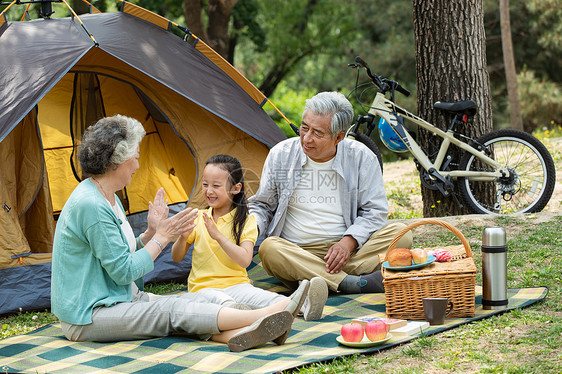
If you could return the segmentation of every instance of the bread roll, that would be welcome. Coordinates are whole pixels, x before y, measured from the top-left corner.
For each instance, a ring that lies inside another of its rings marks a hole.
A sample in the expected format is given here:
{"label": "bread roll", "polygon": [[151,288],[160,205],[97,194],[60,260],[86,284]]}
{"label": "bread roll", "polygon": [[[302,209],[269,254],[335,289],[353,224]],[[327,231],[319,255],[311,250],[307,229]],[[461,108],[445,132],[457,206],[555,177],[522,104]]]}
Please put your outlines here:
{"label": "bread roll", "polygon": [[406,248],[395,248],[390,251],[387,257],[388,257],[389,267],[401,267],[408,266],[412,265],[412,254],[410,250]]}
{"label": "bread roll", "polygon": [[411,249],[412,257],[414,264],[423,264],[427,262],[428,255],[425,249],[419,248]]}

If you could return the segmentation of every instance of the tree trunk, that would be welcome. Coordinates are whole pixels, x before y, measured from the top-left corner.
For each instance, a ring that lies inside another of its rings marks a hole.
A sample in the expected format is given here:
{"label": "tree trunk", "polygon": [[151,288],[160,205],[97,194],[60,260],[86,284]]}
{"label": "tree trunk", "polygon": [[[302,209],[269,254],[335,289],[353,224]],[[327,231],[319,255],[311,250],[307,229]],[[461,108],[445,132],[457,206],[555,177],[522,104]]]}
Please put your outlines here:
{"label": "tree trunk", "polygon": [[229,42],[230,38],[229,31],[230,18],[232,9],[238,0],[209,0],[207,6],[207,26],[205,26],[203,14],[204,8],[203,0],[184,0],[184,9],[187,26],[191,32],[200,38],[224,58],[229,60]]}
{"label": "tree trunk", "polygon": [[517,79],[511,34],[511,30],[509,8],[509,0],[499,0],[500,19],[501,29],[502,48],[506,79],[506,83],[508,94],[509,105],[511,124],[511,128],[519,130],[523,130],[523,121],[517,86]]}
{"label": "tree trunk", "polygon": [[[230,17],[232,9],[238,0],[209,0],[208,7],[208,12],[207,12],[209,20],[207,28],[207,32],[210,44],[215,51],[220,54],[223,58],[228,59],[229,55],[229,29]],[[233,63],[233,60],[228,62]]]}
{"label": "tree trunk", "polygon": [[[454,101],[470,99],[475,101],[479,107],[478,113],[466,127],[456,129],[468,137],[476,138],[492,129],[492,115],[489,77],[486,68],[486,59],[483,0],[413,0],[413,12],[416,49],[416,70],[418,90],[418,112],[420,116],[437,127],[446,130],[452,119],[451,115],[433,108],[435,101]],[[422,186],[423,211],[424,217],[464,214],[468,213],[466,206],[461,208],[452,197],[446,198],[437,190],[432,190]],[[419,141],[433,160],[440,144],[440,138],[435,139],[427,131],[419,130]],[[461,155],[458,149],[449,148],[449,153],[453,157],[452,168],[457,167]]]}
{"label": "tree trunk", "polygon": [[202,0],[184,0],[184,12],[186,21],[186,25],[192,33],[204,41],[208,44],[208,38],[206,30],[203,19],[203,12],[204,8]]}

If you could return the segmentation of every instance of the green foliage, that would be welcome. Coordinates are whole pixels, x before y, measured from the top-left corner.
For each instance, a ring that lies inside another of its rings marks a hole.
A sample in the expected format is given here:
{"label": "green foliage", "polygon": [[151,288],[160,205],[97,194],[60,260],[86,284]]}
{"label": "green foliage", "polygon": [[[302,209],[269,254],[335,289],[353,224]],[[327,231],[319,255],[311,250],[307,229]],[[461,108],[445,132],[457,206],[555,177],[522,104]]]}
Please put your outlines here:
{"label": "green foliage", "polygon": [[[302,113],[304,109],[305,100],[313,96],[317,93],[313,89],[305,88],[299,91],[290,90],[283,81],[278,87],[271,100],[280,111],[295,125],[299,128],[302,118]],[[266,107],[267,112],[274,120],[288,138],[296,135],[292,128],[288,125],[287,121],[272,108]]]}
{"label": "green foliage", "polygon": [[[562,78],[562,45],[560,33],[562,26],[562,4],[555,0],[510,0],[510,20],[515,58],[517,71],[521,71],[525,67],[536,72],[540,72],[540,76],[555,82],[560,82]],[[502,49],[501,45],[498,0],[484,0],[487,42],[488,69],[490,73],[492,82],[505,82],[503,67]]]}
{"label": "green foliage", "polygon": [[406,206],[410,205],[410,197],[408,194],[408,192],[403,189],[393,189],[388,196],[388,198],[391,198],[396,201],[394,202],[398,205],[403,207]]}
{"label": "green foliage", "polygon": [[526,6],[530,13],[533,17],[529,23],[531,30],[539,36],[537,42],[547,53],[546,57],[559,58],[562,51],[562,3],[558,0],[535,0],[526,2]]}
{"label": "green foliage", "polygon": [[[316,91],[334,90],[349,93],[354,87],[355,73],[346,67],[356,55],[361,55],[378,74],[397,80],[414,94],[407,98],[398,95],[399,104],[416,114],[416,84],[415,47],[411,0],[354,0],[343,2],[336,0],[301,1],[239,0],[232,12],[231,38],[236,39],[235,66],[259,87],[274,90],[278,82],[286,82],[286,92],[303,90]],[[510,0],[510,14],[516,64],[519,73],[521,105],[528,130],[560,123],[560,84],[562,77],[562,2],[555,0]],[[484,0],[488,68],[491,81],[495,127],[509,127],[509,119],[500,34],[498,2],[494,0]],[[130,0],[146,8],[185,26],[183,2],[176,0]],[[92,4],[103,11],[114,11],[119,3],[113,0],[93,0]],[[9,21],[19,20],[25,7],[13,6],[7,14]],[[62,17],[70,14],[63,4],[53,4],[54,17]],[[37,4],[30,9],[31,18],[36,18]],[[351,99],[359,114],[362,110],[354,98]],[[360,82],[368,80],[362,75]],[[281,100],[278,93],[276,101]]]}
{"label": "green foliage", "polygon": [[[289,87],[299,91],[304,84],[313,87],[320,91],[333,90],[340,91],[345,94],[351,92],[356,81],[356,72],[346,66],[353,62],[356,55],[360,56],[369,63],[374,72],[401,82],[403,86],[411,90],[412,94],[409,98],[399,97],[400,104],[406,108],[415,111],[416,94],[415,59],[412,17],[412,2],[407,0],[386,0],[374,2],[369,0],[356,0],[345,3],[344,7],[348,8],[354,6],[357,10],[353,13],[351,9],[347,10],[348,16],[352,14],[355,18],[345,20],[353,25],[351,29],[341,30],[338,39],[339,48],[325,50],[320,54],[305,58],[306,62],[300,65],[287,79]],[[363,97],[363,103],[369,105],[374,97],[375,91],[371,90],[369,94]],[[351,98],[358,114],[364,112],[355,98]],[[359,77],[359,83],[369,82],[364,71]],[[342,25],[339,19],[335,25]]]}
{"label": "green foliage", "polygon": [[[536,106],[540,107],[547,106],[558,99],[552,99],[549,91],[539,88],[542,96],[536,95],[529,91],[531,83],[528,79],[522,76],[526,71],[534,73],[532,78],[547,85],[558,87],[562,79],[562,42],[561,38],[562,24],[562,2],[554,0],[510,0],[510,19],[516,67],[519,72],[519,95],[526,129],[530,132],[535,127],[544,125],[536,120],[534,114]],[[484,0],[486,32],[487,38],[487,57],[493,100],[494,124],[496,128],[510,127],[507,97],[500,32],[498,0]],[[529,99],[524,97],[530,95]]]}
{"label": "green foliage", "polygon": [[367,0],[359,0],[361,12],[358,16],[358,23],[361,35],[360,39],[354,46],[361,48],[357,52],[369,63],[371,68],[380,75],[386,76],[400,82],[414,92],[416,79],[415,65],[414,32],[412,18],[412,2],[405,0],[384,0],[375,2]]}
{"label": "green foliage", "polygon": [[106,2],[108,1],[102,0],[93,0],[89,2],[102,12],[110,11],[111,5]]}
{"label": "green foliage", "polygon": [[553,128],[555,124],[562,124],[562,91],[559,84],[547,81],[543,78],[541,79],[536,76],[535,72],[528,70],[523,70],[518,76],[518,88],[522,112],[525,119],[525,126],[530,132],[536,128]]}
{"label": "green foliage", "polygon": [[233,8],[232,11],[232,16],[234,29],[231,33],[231,37],[247,37],[254,45],[257,52],[262,53],[267,50],[265,42],[266,36],[265,29],[261,26],[257,20],[260,8],[258,0],[239,0]]}
{"label": "green foliage", "polygon": [[[354,36],[354,5],[336,0],[303,1],[299,0],[288,0],[281,2],[262,1],[260,3],[260,10],[256,20],[266,32],[265,45],[257,46],[267,51],[262,54],[256,53],[256,45],[243,40],[239,41],[235,58],[235,65],[251,80],[264,90],[267,96],[274,91],[276,85],[289,74],[298,73],[301,69],[305,60],[313,63],[320,56],[333,56],[340,55],[343,48]],[[306,77],[298,86],[315,87],[315,83]]]}

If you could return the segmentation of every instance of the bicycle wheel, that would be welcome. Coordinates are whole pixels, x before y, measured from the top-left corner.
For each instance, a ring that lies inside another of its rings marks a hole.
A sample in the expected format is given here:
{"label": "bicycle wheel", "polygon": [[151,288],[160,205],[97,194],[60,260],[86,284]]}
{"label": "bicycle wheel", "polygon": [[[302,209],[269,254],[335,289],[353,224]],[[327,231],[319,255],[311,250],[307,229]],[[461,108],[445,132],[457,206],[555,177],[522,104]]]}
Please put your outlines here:
{"label": "bicycle wheel", "polygon": [[[553,159],[544,145],[536,138],[522,131],[506,129],[491,132],[481,137],[478,141],[485,146],[492,158],[508,169],[511,176],[498,178],[493,182],[474,181],[467,177],[458,178],[458,184],[459,190],[469,208],[476,213],[493,214],[524,213],[539,212],[545,207],[552,195],[555,184],[555,169]],[[483,164],[473,155],[469,153],[464,153],[461,159],[459,169],[467,171],[492,171],[491,167]]]}
{"label": "bicycle wheel", "polygon": [[380,167],[381,171],[381,175],[383,172],[383,161],[382,156],[375,142],[369,137],[365,134],[361,133],[357,133],[355,136],[355,140],[356,140],[362,143],[368,147],[376,156],[379,162]]}

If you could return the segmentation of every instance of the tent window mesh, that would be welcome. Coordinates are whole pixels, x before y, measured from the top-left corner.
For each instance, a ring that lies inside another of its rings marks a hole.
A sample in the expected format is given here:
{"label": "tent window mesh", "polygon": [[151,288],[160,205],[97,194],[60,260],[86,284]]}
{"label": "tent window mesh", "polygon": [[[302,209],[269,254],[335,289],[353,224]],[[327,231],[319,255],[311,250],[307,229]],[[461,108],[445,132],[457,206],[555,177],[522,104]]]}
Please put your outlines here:
{"label": "tent window mesh", "polygon": [[[70,112],[70,130],[73,146],[70,162],[74,176],[79,182],[89,176],[82,172],[78,158],[78,149],[83,134],[87,128],[106,116],[100,82],[96,73],[75,73],[74,77],[73,90]],[[123,205],[125,211],[129,211],[129,203],[126,189],[116,192]]]}
{"label": "tent window mesh", "polygon": [[87,175],[82,175],[82,173],[78,159],[78,149],[83,134],[90,125],[94,124],[100,119],[105,117],[105,113],[99,80],[96,74],[86,73],[76,73],[74,77],[73,94],[71,103],[70,118],[70,132],[73,144],[73,149],[71,155],[71,165],[75,178],[80,181],[88,177]]}

